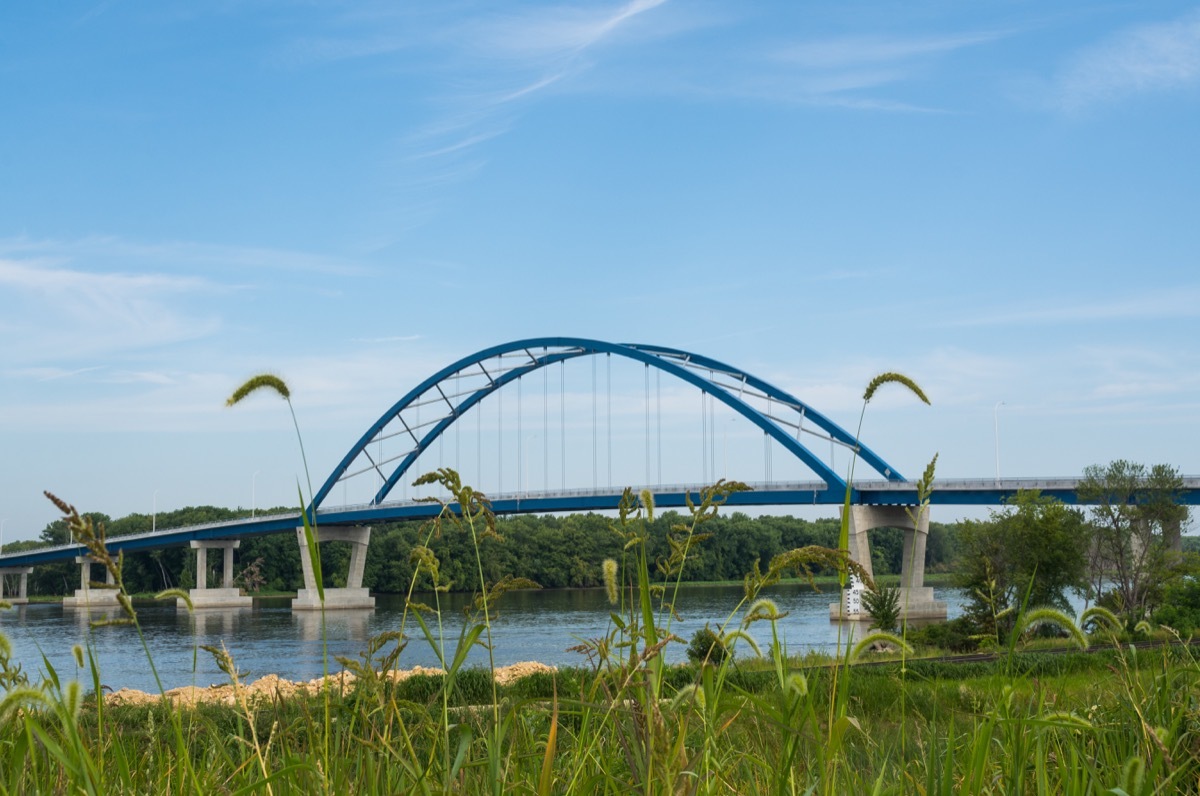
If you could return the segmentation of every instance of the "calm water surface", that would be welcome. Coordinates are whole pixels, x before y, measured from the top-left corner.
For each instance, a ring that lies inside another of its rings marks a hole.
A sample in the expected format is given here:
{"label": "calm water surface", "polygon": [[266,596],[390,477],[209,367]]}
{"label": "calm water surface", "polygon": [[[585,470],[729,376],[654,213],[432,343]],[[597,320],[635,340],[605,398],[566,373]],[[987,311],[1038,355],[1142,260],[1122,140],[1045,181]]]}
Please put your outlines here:
{"label": "calm water surface", "polygon": [[[326,645],[330,670],[341,669],[334,657],[358,658],[370,638],[384,631],[402,630],[403,596],[379,595],[375,611],[329,611],[325,616],[325,641],[323,645],[320,612],[292,612],[287,598],[259,599],[252,609],[198,611],[191,616],[169,604],[139,604],[137,608],[144,635],[165,688],[220,683],[227,680],[200,645],[225,646],[250,680],[271,673],[294,681],[321,676]],[[133,627],[90,628],[89,619],[103,618],[102,612],[66,611],[58,604],[37,604],[0,611],[0,630],[12,643],[14,659],[30,674],[46,673],[45,657],[63,678],[78,675],[71,653],[72,645],[90,643],[99,663],[103,685],[157,690],[145,653]],[[586,664],[586,658],[567,649],[582,640],[603,637],[611,630],[610,609],[602,589],[509,592],[504,596],[493,632],[496,665],[533,660],[555,665]],[[782,585],[763,592],[790,614],[778,624],[789,651],[832,650],[838,641],[838,625],[828,620],[828,606],[834,598],[829,592],[816,594],[801,586]],[[686,640],[707,623],[723,623],[742,596],[741,586],[684,586],[677,608],[682,618],[675,621],[671,630]],[[399,659],[402,667],[438,665],[436,656],[411,616],[404,630],[411,640]],[[466,595],[442,595],[444,637],[449,658],[462,627],[462,607],[470,598]],[[935,589],[936,599],[947,602],[951,618],[960,614],[963,597],[955,589]],[[749,630],[765,652],[770,642],[770,623],[758,622]],[[668,645],[668,661],[685,660],[685,644]],[[468,660],[486,666],[487,650],[475,647]],[[432,605],[432,595],[421,595],[417,598]],[[91,674],[80,673],[87,683]]]}

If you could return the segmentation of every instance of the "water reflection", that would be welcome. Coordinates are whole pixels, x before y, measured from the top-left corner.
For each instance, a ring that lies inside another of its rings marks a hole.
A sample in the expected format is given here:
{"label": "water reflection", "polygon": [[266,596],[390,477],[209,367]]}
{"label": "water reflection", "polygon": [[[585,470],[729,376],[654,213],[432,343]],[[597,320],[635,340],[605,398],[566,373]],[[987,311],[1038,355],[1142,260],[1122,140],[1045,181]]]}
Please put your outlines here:
{"label": "water reflection", "polygon": [[69,617],[73,622],[77,632],[84,633],[95,625],[127,618],[123,610],[118,607],[97,608],[93,607],[85,610],[80,609],[64,610],[64,617]]}
{"label": "water reflection", "polygon": [[[337,656],[358,660],[369,639],[382,632],[403,630],[410,640],[400,659],[400,666],[436,666],[439,658],[410,613],[406,617],[404,596],[378,595],[376,610],[328,611],[322,633],[320,612],[292,612],[287,598],[255,600],[254,609],[208,610],[188,615],[167,604],[138,604],[139,621],[165,688],[225,682],[225,677],[201,646],[226,647],[238,667],[254,678],[270,673],[297,680],[315,678],[328,668],[338,669]],[[105,685],[155,690],[146,655],[133,626],[91,628],[90,620],[119,617],[119,611],[91,612],[64,611],[60,605],[32,604],[0,614],[0,630],[11,640],[15,660],[33,675],[44,669],[42,653],[63,676],[76,676],[70,648],[75,644],[90,645],[100,665]],[[588,659],[568,649],[586,640],[607,637],[613,627],[604,590],[516,591],[505,595],[493,626],[493,653],[497,666],[531,659],[557,665],[583,665]],[[787,615],[778,626],[790,652],[831,651],[851,634],[860,637],[866,628],[834,625],[828,621],[829,596],[792,585],[780,585],[766,592]],[[742,615],[732,613],[742,598],[741,586],[683,588],[670,630],[686,641],[704,625],[738,627]],[[471,595],[437,594],[441,617],[425,617],[442,655],[452,656],[463,631],[464,612]],[[756,622],[747,630],[765,652],[771,643],[769,622]],[[937,599],[948,601],[951,617],[961,613],[961,596],[953,590],[937,590]],[[664,652],[669,661],[684,661],[686,644],[672,644]],[[487,665],[488,651],[476,646],[468,654],[469,664]],[[416,599],[434,606],[434,595],[418,595]]]}
{"label": "water reflection", "polygon": [[177,611],[176,616],[178,620],[177,627],[184,632],[193,632],[200,636],[227,638],[233,637],[238,626],[247,620],[252,612],[252,608],[236,608],[232,609],[207,609],[190,613]]}
{"label": "water reflection", "polygon": [[340,641],[355,642],[364,645],[371,635],[369,629],[371,620],[376,612],[372,609],[347,609],[324,612],[324,633],[322,629],[322,612],[309,610],[292,612],[292,619],[300,638],[309,642],[318,642],[325,638],[333,638]]}

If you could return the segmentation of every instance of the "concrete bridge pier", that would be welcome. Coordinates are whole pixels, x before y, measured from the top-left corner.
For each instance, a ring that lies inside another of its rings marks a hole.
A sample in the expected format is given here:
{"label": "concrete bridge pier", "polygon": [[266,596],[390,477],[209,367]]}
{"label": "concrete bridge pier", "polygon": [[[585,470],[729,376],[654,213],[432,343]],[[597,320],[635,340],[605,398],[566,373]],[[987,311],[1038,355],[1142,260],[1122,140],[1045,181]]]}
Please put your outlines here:
{"label": "concrete bridge pier", "polygon": [[362,585],[367,549],[369,543],[371,528],[315,528],[318,543],[328,541],[342,541],[351,543],[349,567],[345,587],[324,588],[325,601],[322,605],[316,586],[312,561],[310,557],[303,526],[296,528],[305,586],[292,601],[292,610],[351,609],[375,608],[375,600]]}
{"label": "concrete bridge pier", "polygon": [[[253,601],[251,597],[242,595],[239,589],[233,587],[233,551],[240,546],[240,540],[227,540],[216,540],[190,541],[190,547],[196,550],[196,586],[188,591],[194,609],[202,609],[217,608],[222,609],[252,607]],[[223,551],[222,587],[218,588],[208,588],[207,550],[214,549]],[[183,600],[177,598],[177,607],[186,609],[187,605]]]}
{"label": "concrete bridge pier", "polygon": [[[901,619],[945,620],[947,616],[947,604],[934,599],[933,589],[924,585],[925,552],[929,526],[929,506],[921,508],[915,524],[905,506],[850,506],[849,549],[851,558],[860,564],[874,578],[867,534],[871,530],[882,527],[893,527],[904,529],[904,538],[900,593]],[[856,584],[843,593],[841,601],[830,604],[830,620],[869,620],[869,616],[861,606],[862,584]]]}
{"label": "concrete bridge pier", "polygon": [[80,588],[75,591],[73,596],[63,598],[63,607],[71,609],[107,609],[119,607],[118,594],[111,571],[105,570],[105,584],[112,588],[94,587],[92,577],[92,565],[99,562],[91,556],[79,556],[74,559],[81,567]]}
{"label": "concrete bridge pier", "polygon": [[[32,567],[0,567],[0,602],[8,602],[11,606],[22,605],[29,603],[27,593],[28,575],[32,573]],[[19,584],[17,596],[5,596],[5,578],[9,575],[19,575]]]}

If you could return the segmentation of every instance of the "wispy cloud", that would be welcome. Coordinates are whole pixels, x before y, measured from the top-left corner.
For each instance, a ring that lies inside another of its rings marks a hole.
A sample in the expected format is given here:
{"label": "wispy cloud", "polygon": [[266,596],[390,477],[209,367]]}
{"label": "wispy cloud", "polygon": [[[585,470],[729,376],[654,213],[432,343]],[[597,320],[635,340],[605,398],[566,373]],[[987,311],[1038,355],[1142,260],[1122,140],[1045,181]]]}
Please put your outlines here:
{"label": "wispy cloud", "polygon": [[845,69],[884,64],[896,64],[910,62],[921,57],[943,54],[996,40],[1006,34],[993,31],[941,36],[918,36],[902,37],[871,35],[848,36],[800,42],[782,50],[777,55],[777,59],[810,69]]}
{"label": "wispy cloud", "polygon": [[1117,101],[1135,95],[1189,88],[1200,84],[1200,11],[1194,11],[1173,21],[1129,28],[1076,54],[1056,77],[1054,95],[1057,105],[1065,110],[1074,111],[1099,103]]}
{"label": "wispy cloud", "polygon": [[218,288],[213,283],[194,277],[152,273],[95,273],[42,262],[0,259],[0,286],[17,301],[0,333],[9,356],[15,359],[62,361],[105,352],[143,348],[196,339],[213,333],[221,325],[218,318],[181,312],[175,307],[181,297]]}
{"label": "wispy cloud", "polygon": [[[445,16],[424,19],[421,72],[430,78],[427,89],[432,116],[398,139],[391,165],[401,172],[395,214],[411,225],[438,212],[439,193],[429,190],[461,184],[487,166],[487,145],[515,128],[524,108],[554,92],[564,91],[609,57],[617,40],[629,32],[628,42],[638,45],[672,35],[672,23],[647,23],[668,0],[630,0],[617,4],[539,5],[451,19]],[[378,33],[358,47],[342,45],[346,52],[375,53]],[[404,63],[405,54],[397,52],[397,65]]]}
{"label": "wispy cloud", "polygon": [[79,368],[69,369],[54,367],[36,367],[15,369],[7,372],[9,376],[18,379],[25,379],[40,382],[45,382],[66,379],[101,370],[101,366],[92,366]]}
{"label": "wispy cloud", "polygon": [[1200,287],[1187,285],[1173,290],[1152,292],[1110,300],[1076,301],[1072,303],[1067,301],[1007,308],[991,313],[976,313],[947,320],[945,325],[957,327],[1072,323],[1116,320],[1176,318],[1200,316]]}
{"label": "wispy cloud", "polygon": [[0,238],[0,256],[18,256],[56,264],[79,260],[95,263],[135,263],[139,266],[158,267],[166,271],[189,267],[217,268],[230,271],[284,270],[347,276],[364,272],[361,267],[346,260],[298,251],[260,247],[242,247],[190,241],[165,241],[157,242],[135,241],[113,236],[91,236],[72,240],[59,240],[22,237]]}
{"label": "wispy cloud", "polygon": [[870,110],[908,111],[929,109],[893,99],[862,97],[855,93],[909,80],[929,68],[936,60],[961,50],[989,43],[1008,35],[1008,31],[978,31],[955,34],[894,36],[870,35],[842,36],[804,40],[776,49],[771,56],[774,62],[793,72],[793,79],[810,102]]}
{"label": "wispy cloud", "polygon": [[8,286],[20,300],[16,307],[0,317],[0,339],[36,340],[42,345],[22,344],[11,353],[26,360],[75,358],[87,352],[142,350],[154,346],[211,337],[223,327],[222,317],[237,303],[302,294],[338,298],[346,282],[374,271],[360,261],[294,250],[185,241],[143,241],[111,236],[93,236],[70,240],[21,237],[0,238],[0,286]]}
{"label": "wispy cloud", "polygon": [[406,342],[413,342],[421,339],[422,335],[413,334],[413,335],[394,336],[365,338],[354,338],[350,342],[368,344],[384,344]]}
{"label": "wispy cloud", "polygon": [[493,56],[513,58],[524,62],[534,58],[572,56],[600,44],[641,15],[664,4],[668,0],[631,0],[617,7],[588,5],[542,8],[481,20],[470,26],[470,36],[473,44],[483,52]]}

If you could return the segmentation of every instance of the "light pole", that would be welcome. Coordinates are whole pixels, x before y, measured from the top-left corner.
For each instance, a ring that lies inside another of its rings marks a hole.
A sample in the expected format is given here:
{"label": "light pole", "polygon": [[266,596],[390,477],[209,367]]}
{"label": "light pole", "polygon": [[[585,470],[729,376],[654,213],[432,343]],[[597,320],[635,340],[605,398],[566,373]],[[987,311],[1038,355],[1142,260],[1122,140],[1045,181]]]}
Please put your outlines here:
{"label": "light pole", "polygon": [[3,552],[4,542],[4,527],[7,521],[6,517],[5,519],[0,519],[0,554],[4,553]]}
{"label": "light pole", "polygon": [[1000,406],[1005,405],[1005,401],[998,401],[994,407],[994,420],[995,446],[996,486],[999,487],[1001,478],[1000,473],[999,433],[998,420],[998,410]]}
{"label": "light pole", "polygon": [[156,531],[156,510],[158,489],[153,492],[152,519],[152,533]]}
{"label": "light pole", "polygon": [[256,479],[260,471],[255,471],[252,477],[252,518],[255,517],[256,507]]}

